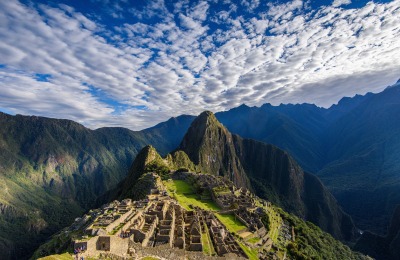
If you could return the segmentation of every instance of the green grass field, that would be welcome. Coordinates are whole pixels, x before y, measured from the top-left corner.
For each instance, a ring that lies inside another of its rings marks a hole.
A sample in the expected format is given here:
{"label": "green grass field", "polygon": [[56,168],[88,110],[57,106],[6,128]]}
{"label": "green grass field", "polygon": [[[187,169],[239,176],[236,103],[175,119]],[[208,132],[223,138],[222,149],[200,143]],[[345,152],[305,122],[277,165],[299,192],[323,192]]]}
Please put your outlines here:
{"label": "green grass field", "polygon": [[268,212],[269,217],[270,221],[270,225],[269,236],[271,238],[274,243],[278,243],[279,229],[282,223],[282,219],[278,213],[270,207],[267,212]]}
{"label": "green grass field", "polygon": [[248,238],[247,242],[254,244],[260,241],[262,239],[258,237],[254,237],[249,239]]}
{"label": "green grass field", "polygon": [[184,181],[180,180],[169,180],[164,182],[164,184],[168,190],[169,194],[179,202],[181,206],[183,206],[186,210],[190,210],[190,205],[199,207],[206,210],[210,210],[215,211],[221,209],[212,201],[202,201],[199,199],[199,195],[195,194],[192,189],[191,185]]}
{"label": "green grass field", "polygon": [[235,219],[235,216],[231,214],[218,214],[217,212],[216,216],[226,227],[230,232],[234,232],[236,233],[242,230],[247,228],[244,224],[239,221],[240,220]]}
{"label": "green grass field", "polygon": [[260,259],[258,257],[258,253],[257,249],[252,249],[239,242],[238,243],[241,248],[242,248],[245,253],[249,258],[251,260],[256,260]]}
{"label": "green grass field", "polygon": [[204,229],[203,227],[204,232],[202,232],[201,236],[203,248],[203,253],[206,255],[210,256],[215,254],[216,253],[213,246],[208,230],[206,225],[204,223]]}

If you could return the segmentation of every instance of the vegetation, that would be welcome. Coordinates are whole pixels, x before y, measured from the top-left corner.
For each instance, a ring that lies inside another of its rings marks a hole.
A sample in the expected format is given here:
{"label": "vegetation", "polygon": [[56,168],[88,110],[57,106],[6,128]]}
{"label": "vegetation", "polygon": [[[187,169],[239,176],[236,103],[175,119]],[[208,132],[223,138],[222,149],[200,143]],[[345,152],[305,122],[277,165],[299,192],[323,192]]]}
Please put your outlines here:
{"label": "vegetation", "polygon": [[201,235],[201,239],[203,247],[203,253],[208,256],[215,255],[216,253],[213,246],[209,233],[209,232],[206,225],[202,228],[203,230],[203,231]]}
{"label": "vegetation", "polygon": [[58,255],[54,255],[48,256],[41,258],[38,259],[40,260],[70,260],[72,259],[72,255],[68,253],[63,253],[65,254]]}
{"label": "vegetation", "polygon": [[279,243],[278,239],[279,233],[279,229],[283,221],[281,215],[275,209],[274,211],[274,207],[269,207],[267,212],[268,216],[269,224],[269,235],[273,242],[275,243]]}
{"label": "vegetation", "polygon": [[230,232],[238,233],[238,232],[247,228],[246,226],[237,219],[236,218],[233,214],[221,214],[217,213],[216,216],[226,227]]}
{"label": "vegetation", "polygon": [[37,249],[32,257],[32,259],[38,259],[38,258],[50,255],[58,254],[62,254],[65,252],[72,253],[73,251],[72,244],[71,246],[71,241],[78,239],[82,237],[83,233],[82,231],[78,231],[70,232],[62,231],[51,237],[49,241],[42,245]]}
{"label": "vegetation", "polygon": [[258,257],[258,250],[253,248],[250,248],[243,244],[239,242],[238,243],[239,245],[243,250],[250,260],[256,260],[260,259]]}
{"label": "vegetation", "polygon": [[263,224],[267,230],[270,230],[270,219],[269,214],[266,214],[262,216],[261,219],[261,220]]}
{"label": "vegetation", "polygon": [[253,244],[255,244],[261,240],[262,239],[258,237],[254,237],[249,239],[246,241]]}
{"label": "vegetation", "polygon": [[282,217],[282,219],[288,222],[290,226],[294,226],[295,236],[295,241],[289,243],[287,247],[287,251],[290,256],[296,259],[365,259],[365,256],[358,253],[354,253],[349,247],[341,243],[328,234],[323,231],[312,223],[303,221],[297,217],[286,212],[279,208],[274,208]]}
{"label": "vegetation", "polygon": [[170,179],[170,180],[164,182],[164,184],[168,190],[169,194],[171,194],[185,209],[190,210],[191,207],[196,206],[206,210],[219,210],[220,208],[212,201],[200,201],[200,195],[193,192],[192,186],[188,183],[184,181],[180,180],[174,180]]}

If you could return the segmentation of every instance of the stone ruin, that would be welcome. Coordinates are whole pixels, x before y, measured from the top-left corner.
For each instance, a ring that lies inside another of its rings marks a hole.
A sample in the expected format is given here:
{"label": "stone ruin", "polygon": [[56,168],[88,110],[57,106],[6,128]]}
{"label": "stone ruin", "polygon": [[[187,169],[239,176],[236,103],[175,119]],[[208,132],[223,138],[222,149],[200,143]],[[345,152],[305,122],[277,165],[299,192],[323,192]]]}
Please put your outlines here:
{"label": "stone ruin", "polygon": [[[138,248],[167,248],[201,253],[203,251],[202,236],[208,234],[218,256],[223,256],[227,254],[233,254],[239,257],[247,257],[233,237],[212,213],[198,208],[188,211],[183,208],[173,200],[169,198],[160,200],[147,200],[147,205],[143,207],[143,201],[134,203],[130,200],[125,200],[120,203],[115,202],[103,208],[98,216],[86,230],[91,236],[95,227],[99,227],[106,232],[88,239],[76,240],[74,244],[74,249],[82,249],[85,256],[97,256],[102,253],[118,256],[131,256],[137,252]],[[115,218],[116,214],[120,216]]]}

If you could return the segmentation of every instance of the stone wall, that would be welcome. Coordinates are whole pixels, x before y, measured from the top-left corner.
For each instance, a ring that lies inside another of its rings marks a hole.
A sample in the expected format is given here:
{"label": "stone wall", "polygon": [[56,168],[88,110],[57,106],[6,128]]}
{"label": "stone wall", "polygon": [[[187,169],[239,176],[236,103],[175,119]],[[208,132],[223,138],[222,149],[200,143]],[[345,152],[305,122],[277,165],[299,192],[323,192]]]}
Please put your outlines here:
{"label": "stone wall", "polygon": [[110,232],[116,227],[125,221],[130,214],[135,210],[131,208],[129,211],[120,216],[120,218],[119,218],[106,227],[106,231],[109,232]]}

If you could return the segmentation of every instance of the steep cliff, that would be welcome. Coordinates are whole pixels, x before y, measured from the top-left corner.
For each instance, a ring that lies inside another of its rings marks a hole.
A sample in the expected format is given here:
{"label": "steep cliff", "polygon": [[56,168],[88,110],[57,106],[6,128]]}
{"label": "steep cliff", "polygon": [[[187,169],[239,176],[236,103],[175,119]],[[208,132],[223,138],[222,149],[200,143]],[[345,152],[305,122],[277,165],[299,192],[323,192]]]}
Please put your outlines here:
{"label": "steep cliff", "polygon": [[286,152],[274,146],[249,139],[244,139],[236,135],[232,135],[215,117],[211,112],[203,112],[193,122],[181,143],[179,149],[183,150],[195,164],[199,165],[203,172],[227,177],[237,185],[251,189],[258,195],[284,207],[288,211],[313,222],[337,238],[350,241],[354,235],[355,229],[350,217],[342,211],[333,197],[316,177],[303,171],[293,158]]}

